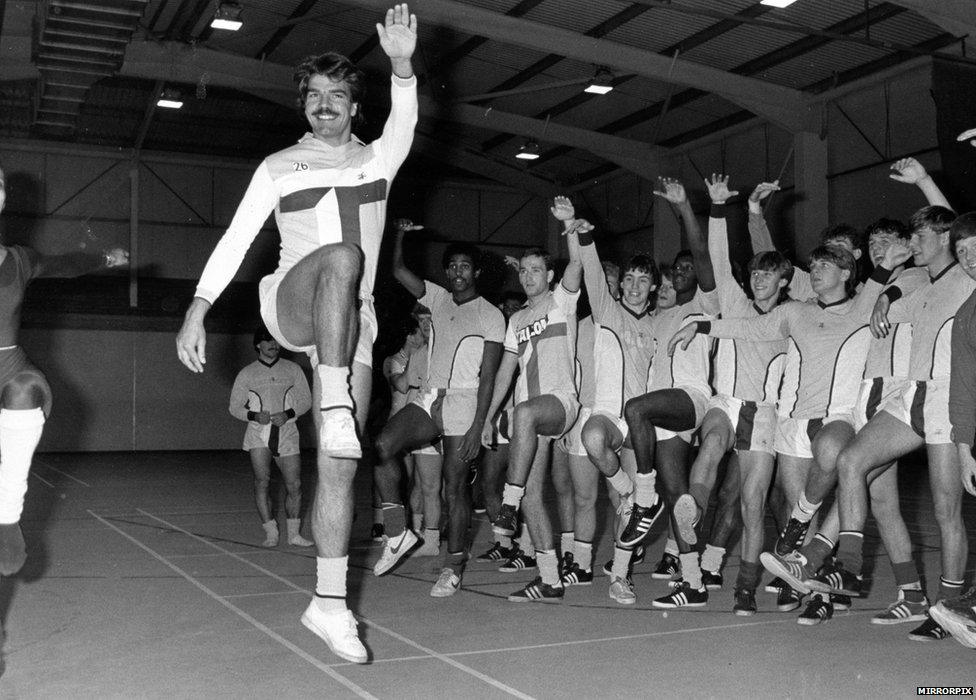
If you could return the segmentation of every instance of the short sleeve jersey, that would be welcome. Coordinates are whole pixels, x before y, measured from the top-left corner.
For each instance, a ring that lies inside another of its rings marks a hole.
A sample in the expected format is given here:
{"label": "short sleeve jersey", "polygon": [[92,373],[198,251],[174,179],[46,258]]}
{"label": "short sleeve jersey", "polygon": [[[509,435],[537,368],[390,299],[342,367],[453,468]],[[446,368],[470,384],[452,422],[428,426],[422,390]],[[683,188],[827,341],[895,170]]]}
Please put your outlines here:
{"label": "short sleeve jersey", "polygon": [[0,334],[0,347],[15,346],[18,342],[21,312],[25,291],[31,279],[37,275],[38,257],[33,250],[20,246],[5,246],[6,254],[0,266]]}
{"label": "short sleeve jersey", "polygon": [[515,404],[537,396],[549,394],[576,394],[575,381],[575,358],[577,327],[576,308],[580,292],[569,292],[560,283],[534,306],[528,303],[510,318],[505,339],[505,350],[517,354],[520,372],[516,383]]}
{"label": "short sleeve jersey", "polygon": [[212,303],[232,279],[269,214],[273,213],[282,241],[277,273],[287,272],[300,260],[324,245],[345,242],[358,246],[364,253],[364,270],[360,285],[360,298],[371,300],[390,186],[397,171],[409,153],[418,112],[415,77],[402,79],[393,75],[391,87],[391,110],[381,137],[367,145],[356,138],[341,146],[331,147],[308,133],[295,145],[268,156],[257,169],[228,229],[210,256],[195,294]]}
{"label": "short sleeve jersey", "polygon": [[[894,324],[888,335],[880,339],[872,336],[866,361],[864,375],[865,379],[885,378],[906,379],[909,375],[912,339],[912,324],[908,321]],[[925,268],[910,268],[902,271],[888,286],[897,285],[904,294],[908,294],[929,283]]]}
{"label": "short sleeve jersey", "polygon": [[498,309],[482,297],[478,296],[461,304],[456,303],[451,293],[433,282],[425,281],[425,293],[418,301],[431,310],[431,333],[429,343],[428,377],[423,390],[449,389],[476,390],[478,386],[485,342],[503,343],[505,335],[505,324],[503,315]]}

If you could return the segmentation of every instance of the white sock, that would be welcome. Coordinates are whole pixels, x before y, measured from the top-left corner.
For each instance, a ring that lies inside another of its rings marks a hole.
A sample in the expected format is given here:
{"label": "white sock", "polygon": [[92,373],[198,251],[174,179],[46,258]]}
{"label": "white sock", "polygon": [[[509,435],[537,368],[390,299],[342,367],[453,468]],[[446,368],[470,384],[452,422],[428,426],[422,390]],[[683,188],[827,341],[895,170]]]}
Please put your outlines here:
{"label": "white sock", "polygon": [[28,476],[33,455],[41,436],[45,419],[43,412],[40,408],[25,410],[4,409],[0,410],[0,524],[10,524],[19,522],[22,513],[25,495],[28,487]]}
{"label": "white sock", "polygon": [[521,526],[520,534],[518,539],[519,541],[519,546],[529,557],[534,550],[534,545],[527,525],[523,522]]}
{"label": "white sock", "polygon": [[503,504],[514,506],[517,509],[520,505],[525,490],[524,486],[517,486],[512,484],[506,483],[503,490]]}
{"label": "white sock", "polygon": [[350,367],[333,367],[320,364],[315,367],[321,385],[320,409],[325,410],[341,407],[352,409],[353,405],[350,388]]}
{"label": "white sock", "polygon": [[626,579],[629,570],[631,559],[633,555],[633,550],[623,549],[615,546],[612,567],[612,576],[617,578]]}
{"label": "white sock", "polygon": [[628,475],[623,469],[619,469],[616,473],[606,479],[609,484],[620,496],[625,496],[634,490],[634,483]]}
{"label": "white sock", "polygon": [[316,557],[317,577],[314,600],[317,607],[323,612],[341,611],[346,609],[346,583],[348,564],[348,556],[334,558]]}
{"label": "white sock", "polygon": [[560,551],[563,555],[568,552],[573,553],[573,544],[575,539],[575,535],[573,531],[562,532],[560,538]]}
{"label": "white sock", "polygon": [[681,563],[681,571],[683,579],[687,582],[693,590],[700,590],[702,587],[702,575],[699,563],[699,556],[697,552],[693,551],[692,552],[679,554],[678,557]]}
{"label": "white sock", "polygon": [[673,556],[678,558],[679,552],[676,540],[672,537],[668,537],[667,541],[666,539],[665,553],[673,555]]}
{"label": "white sock", "polygon": [[536,556],[537,564],[540,574],[543,583],[549,584],[551,586],[557,586],[561,584],[558,572],[558,564],[555,550],[547,550],[545,551],[537,551]]}
{"label": "white sock", "polygon": [[792,510],[791,514],[791,518],[795,519],[802,523],[807,523],[811,521],[813,516],[822,504],[822,502],[818,503],[812,503],[808,501],[804,493],[800,495],[799,499]]}
{"label": "white sock", "polygon": [[726,552],[725,548],[715,546],[707,544],[704,552],[701,557],[701,569],[711,572],[716,573],[720,571],[722,566],[722,562]]}
{"label": "white sock", "polygon": [[657,495],[655,487],[656,481],[656,474],[652,472],[648,474],[637,474],[635,484],[635,503],[640,506],[645,507],[652,506],[657,500]]}
{"label": "white sock", "polygon": [[574,543],[574,559],[582,571],[589,571],[592,566],[592,543],[576,540]]}

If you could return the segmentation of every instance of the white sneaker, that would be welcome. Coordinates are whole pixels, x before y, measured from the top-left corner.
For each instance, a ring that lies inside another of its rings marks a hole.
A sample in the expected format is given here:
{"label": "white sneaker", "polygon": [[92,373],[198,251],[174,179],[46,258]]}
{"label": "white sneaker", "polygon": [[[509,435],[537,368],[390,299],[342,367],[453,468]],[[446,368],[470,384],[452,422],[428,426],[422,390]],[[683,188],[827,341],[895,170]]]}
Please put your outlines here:
{"label": "white sneaker", "polygon": [[636,596],[633,584],[629,581],[620,577],[612,576],[609,588],[609,596],[619,604],[628,605],[636,604]]}
{"label": "white sneaker", "polygon": [[303,614],[301,620],[303,625],[323,640],[334,654],[353,663],[365,664],[368,660],[368,653],[358,637],[357,623],[352,613],[347,609],[335,612],[321,612],[313,600]]}
{"label": "white sneaker", "polygon": [[400,559],[407,555],[419,541],[417,536],[409,529],[405,529],[403,533],[399,536],[387,539],[381,556],[374,566],[374,575],[379,576],[385,574],[395,566]]}
{"label": "white sneaker", "polygon": [[288,544],[293,546],[306,547],[310,547],[314,545],[314,541],[309,540],[300,535],[296,535],[288,539]]}
{"label": "white sneaker", "polygon": [[322,421],[319,434],[319,449],[324,455],[335,458],[350,459],[360,459],[362,455],[360,443],[356,433],[356,426],[351,410],[344,408],[337,408],[326,411],[322,414]]}
{"label": "white sneaker", "polygon": [[265,532],[265,539],[260,546],[267,548],[272,548],[277,547],[279,540],[279,532],[275,521],[270,521],[262,525]]}
{"label": "white sneaker", "polygon": [[433,586],[430,592],[430,596],[439,598],[453,596],[460,587],[461,578],[450,568],[443,568],[438,579]]}

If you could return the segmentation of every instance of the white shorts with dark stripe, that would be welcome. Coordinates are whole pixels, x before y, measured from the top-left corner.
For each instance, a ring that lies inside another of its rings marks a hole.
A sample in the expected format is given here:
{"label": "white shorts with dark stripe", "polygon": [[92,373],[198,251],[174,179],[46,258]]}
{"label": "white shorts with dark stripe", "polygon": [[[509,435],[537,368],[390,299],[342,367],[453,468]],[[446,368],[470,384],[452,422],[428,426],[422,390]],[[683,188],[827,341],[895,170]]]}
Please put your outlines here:
{"label": "white shorts with dark stripe", "polygon": [[884,377],[877,377],[862,380],[854,415],[854,426],[856,431],[860,431],[885,403],[900,392],[908,381],[902,378]]}
{"label": "white shorts with dark stripe", "polygon": [[882,404],[881,409],[908,426],[928,444],[936,445],[951,443],[951,427],[948,414],[949,382],[948,378],[925,381],[906,381],[900,391]]}
{"label": "white shorts with dark stripe", "polygon": [[677,432],[671,431],[663,428],[655,427],[656,437],[657,441],[662,441],[677,437],[690,445],[693,441],[695,433],[701,425],[711,397],[697,389],[684,387],[674,387],[684,392],[689,398],[693,404],[695,413],[694,420],[695,422],[694,427],[688,430]]}
{"label": "white shorts with dark stripe", "polygon": [[[313,369],[318,363],[317,353],[314,345],[304,346],[293,345],[286,340],[278,325],[277,292],[286,272],[278,272],[266,276],[259,282],[259,296],[261,317],[272,336],[285,348],[294,352],[304,352],[309,358]],[[372,368],[373,346],[378,333],[378,324],[372,299],[360,299],[360,312],[359,333],[353,361]]]}
{"label": "white shorts with dark stripe", "polygon": [[852,415],[848,413],[830,415],[826,417],[817,419],[802,419],[778,417],[774,446],[775,453],[801,458],[812,459],[812,442],[824,425],[834,421],[844,421],[853,427],[854,419]]}
{"label": "white shorts with dark stripe", "polygon": [[777,424],[776,407],[772,404],[759,404],[720,394],[711,398],[707,410],[717,409],[722,411],[728,418],[733,428],[735,437],[733,447],[737,451],[757,451],[773,454]]}

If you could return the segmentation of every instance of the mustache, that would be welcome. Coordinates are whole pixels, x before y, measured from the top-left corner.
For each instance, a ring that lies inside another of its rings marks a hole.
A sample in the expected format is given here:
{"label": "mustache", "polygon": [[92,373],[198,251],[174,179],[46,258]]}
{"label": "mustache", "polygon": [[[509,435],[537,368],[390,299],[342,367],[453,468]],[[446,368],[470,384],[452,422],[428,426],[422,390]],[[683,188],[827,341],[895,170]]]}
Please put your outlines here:
{"label": "mustache", "polygon": [[327,108],[321,108],[312,112],[313,116],[321,116],[321,115],[337,117],[340,116],[338,112],[333,111]]}

